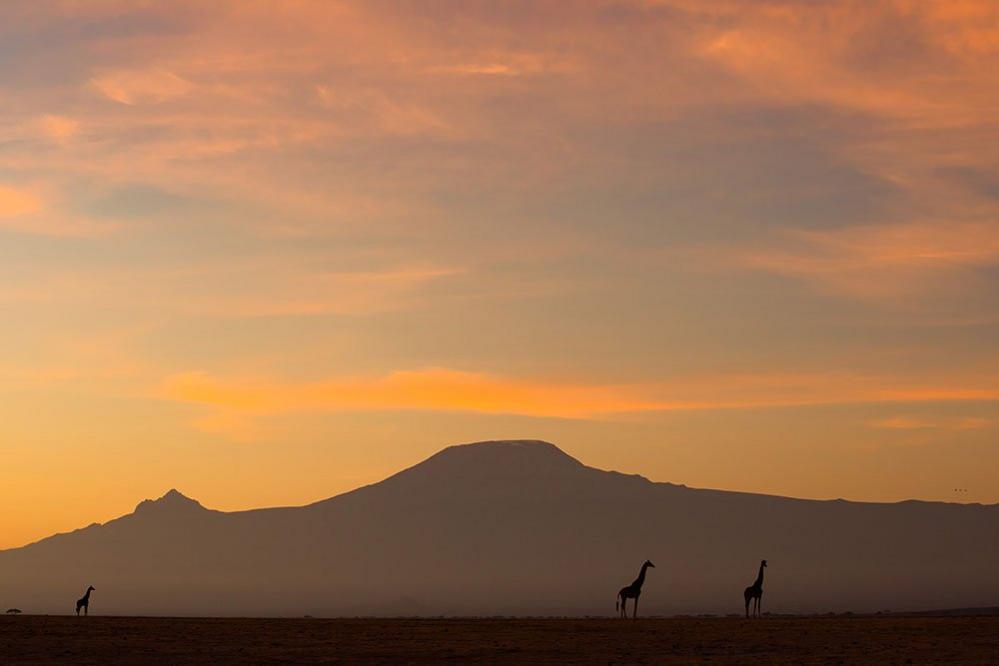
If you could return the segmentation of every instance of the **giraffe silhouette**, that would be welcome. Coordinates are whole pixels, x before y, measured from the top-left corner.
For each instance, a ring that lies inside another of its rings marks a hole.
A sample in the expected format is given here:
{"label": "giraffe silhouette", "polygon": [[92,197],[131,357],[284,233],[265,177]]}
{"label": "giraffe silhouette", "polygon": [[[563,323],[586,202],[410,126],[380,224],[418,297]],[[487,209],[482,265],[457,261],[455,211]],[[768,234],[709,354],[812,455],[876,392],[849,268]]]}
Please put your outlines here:
{"label": "giraffe silhouette", "polygon": [[760,607],[763,594],[763,588],[764,570],[767,566],[767,560],[761,560],[758,575],[754,583],[745,589],[744,594],[746,613],[747,619],[750,615],[750,602],[755,600],[754,612],[754,616],[760,616]]}
{"label": "giraffe silhouette", "polygon": [[85,615],[89,615],[89,604],[91,592],[96,590],[93,586],[89,586],[86,591],[85,595],[76,602],[76,613],[78,617],[82,607]]}
{"label": "giraffe silhouette", "polygon": [[626,602],[629,598],[634,599],[633,619],[637,617],[638,600],[645,580],[646,572],[649,567],[655,568],[655,566],[651,561],[647,560],[642,565],[639,575],[632,584],[621,589],[618,594],[616,602],[616,610],[620,611],[620,617],[627,618],[626,607]]}

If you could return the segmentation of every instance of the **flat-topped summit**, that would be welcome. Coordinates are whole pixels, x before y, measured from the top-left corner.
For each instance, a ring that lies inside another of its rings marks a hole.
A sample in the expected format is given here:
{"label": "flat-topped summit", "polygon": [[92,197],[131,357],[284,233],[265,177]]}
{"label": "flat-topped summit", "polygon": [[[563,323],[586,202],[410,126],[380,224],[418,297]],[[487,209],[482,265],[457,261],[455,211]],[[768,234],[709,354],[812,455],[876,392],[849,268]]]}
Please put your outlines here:
{"label": "flat-topped summit", "polygon": [[147,513],[151,511],[172,513],[184,511],[198,510],[202,511],[206,510],[199,502],[184,495],[175,489],[171,489],[161,497],[155,500],[145,499],[136,506],[135,513]]}
{"label": "flat-topped summit", "polygon": [[540,440],[492,440],[449,446],[408,471],[452,476],[486,473],[492,476],[531,476],[573,473],[585,469],[583,464],[551,443]]}
{"label": "flat-topped summit", "polygon": [[544,458],[580,465],[579,461],[567,454],[554,444],[543,440],[525,439],[515,440],[488,440],[447,446],[430,459],[446,456],[497,456],[518,457],[531,456],[539,459]]}

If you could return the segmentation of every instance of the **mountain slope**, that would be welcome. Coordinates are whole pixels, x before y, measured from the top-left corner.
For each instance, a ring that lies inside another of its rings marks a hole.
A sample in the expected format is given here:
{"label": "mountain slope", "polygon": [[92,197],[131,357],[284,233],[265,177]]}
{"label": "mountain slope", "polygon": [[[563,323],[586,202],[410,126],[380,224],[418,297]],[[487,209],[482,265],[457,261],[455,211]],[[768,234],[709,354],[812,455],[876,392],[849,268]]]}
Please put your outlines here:
{"label": "mountain slope", "polygon": [[604,614],[612,612],[615,591],[633,578],[645,558],[655,561],[642,598],[643,613],[741,612],[741,590],[754,579],[759,559],[770,560],[763,609],[778,611],[868,610],[996,605],[999,591],[999,506],[909,502],[885,504],[813,501],[688,488],[590,468],[543,441],[483,442],[452,447],[379,483],[303,507],[225,513],[210,510],[174,491],[120,519],[0,553],[0,602],[38,612],[69,612],[79,591],[93,583],[95,612],[169,614]]}

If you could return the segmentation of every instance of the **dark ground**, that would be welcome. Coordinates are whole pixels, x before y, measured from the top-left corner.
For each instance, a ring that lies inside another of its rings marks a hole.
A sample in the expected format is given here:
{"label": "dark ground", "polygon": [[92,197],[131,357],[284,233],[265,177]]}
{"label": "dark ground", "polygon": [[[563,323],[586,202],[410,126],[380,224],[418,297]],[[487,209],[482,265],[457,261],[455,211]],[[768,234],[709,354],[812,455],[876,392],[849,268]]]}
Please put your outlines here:
{"label": "dark ground", "polygon": [[696,618],[621,620],[593,619],[334,619],[240,619],[19,616],[0,618],[0,663],[147,664],[432,662],[577,663],[766,663],[999,663],[999,617],[897,617],[767,618],[752,621],[730,618]]}

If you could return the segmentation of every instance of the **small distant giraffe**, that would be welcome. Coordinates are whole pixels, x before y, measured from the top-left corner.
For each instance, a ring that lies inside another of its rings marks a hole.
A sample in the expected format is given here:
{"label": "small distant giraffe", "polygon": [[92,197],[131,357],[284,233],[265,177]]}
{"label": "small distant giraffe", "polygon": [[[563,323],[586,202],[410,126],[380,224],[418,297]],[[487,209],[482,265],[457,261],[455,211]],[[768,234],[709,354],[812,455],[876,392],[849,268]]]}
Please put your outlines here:
{"label": "small distant giraffe", "polygon": [[762,588],[764,576],[764,570],[767,566],[767,560],[761,560],[758,576],[753,584],[745,589],[744,596],[746,611],[746,617],[749,618],[750,614],[750,602],[755,601],[754,612],[754,616],[760,616],[760,608],[763,592]]}
{"label": "small distant giraffe", "polygon": [[621,589],[618,594],[616,602],[616,610],[620,610],[620,617],[627,618],[626,607],[626,602],[629,598],[634,599],[633,619],[637,617],[637,611],[639,598],[646,574],[646,570],[650,567],[655,568],[655,565],[650,561],[646,560],[641,567],[640,574],[632,584]]}
{"label": "small distant giraffe", "polygon": [[85,615],[89,615],[89,604],[91,592],[96,590],[93,586],[89,586],[86,591],[85,595],[76,602],[76,613],[78,617],[82,607]]}

